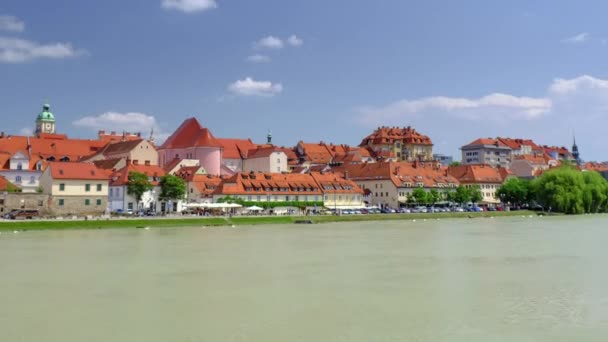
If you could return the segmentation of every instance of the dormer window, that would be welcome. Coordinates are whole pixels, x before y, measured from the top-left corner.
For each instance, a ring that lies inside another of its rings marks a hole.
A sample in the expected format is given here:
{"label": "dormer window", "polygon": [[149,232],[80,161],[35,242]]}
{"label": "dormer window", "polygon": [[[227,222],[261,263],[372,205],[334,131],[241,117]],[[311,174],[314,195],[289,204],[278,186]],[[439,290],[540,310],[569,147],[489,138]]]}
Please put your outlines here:
{"label": "dormer window", "polygon": [[20,161],[17,165],[17,170],[22,170],[23,168],[22,164]]}

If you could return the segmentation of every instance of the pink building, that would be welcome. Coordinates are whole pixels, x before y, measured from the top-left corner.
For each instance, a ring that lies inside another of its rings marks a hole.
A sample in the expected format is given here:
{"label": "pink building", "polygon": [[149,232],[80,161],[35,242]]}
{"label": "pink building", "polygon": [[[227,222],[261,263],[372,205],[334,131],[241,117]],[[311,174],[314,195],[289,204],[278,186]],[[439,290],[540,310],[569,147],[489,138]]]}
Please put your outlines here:
{"label": "pink building", "polygon": [[188,118],[180,126],[158,149],[160,165],[164,166],[176,159],[195,159],[200,161],[200,165],[204,168],[207,173],[213,175],[220,175],[222,168],[222,145],[211,133],[207,128],[202,127],[196,118]]}

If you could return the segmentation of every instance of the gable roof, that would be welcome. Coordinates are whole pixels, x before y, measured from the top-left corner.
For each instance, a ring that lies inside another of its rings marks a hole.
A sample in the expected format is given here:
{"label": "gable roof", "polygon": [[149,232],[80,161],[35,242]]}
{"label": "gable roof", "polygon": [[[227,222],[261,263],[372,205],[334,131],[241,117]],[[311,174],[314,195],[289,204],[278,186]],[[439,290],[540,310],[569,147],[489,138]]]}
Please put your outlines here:
{"label": "gable roof", "polygon": [[475,164],[471,165],[466,165],[452,166],[448,167],[448,172],[462,183],[468,184],[475,183],[503,183],[507,176],[511,174],[511,172],[504,168],[495,168],[489,165],[479,164]]}
{"label": "gable roof", "polygon": [[128,181],[129,173],[134,172],[142,173],[149,177],[155,178],[150,182],[155,186],[159,184],[159,180],[158,179],[166,174],[164,170],[158,166],[154,165],[141,165],[129,164],[119,170],[112,173],[110,177],[110,186],[120,186],[127,185]]}
{"label": "gable roof", "polygon": [[392,144],[398,141],[404,144],[429,145],[432,145],[432,140],[426,135],[420,133],[410,126],[405,127],[379,127],[372,133],[363,139],[360,146]]}
{"label": "gable roof", "polygon": [[274,147],[261,147],[263,148],[258,148],[249,150],[247,154],[247,159],[265,158],[269,157],[274,153],[284,153],[281,149]]}
{"label": "gable roof", "polygon": [[188,118],[178,128],[159,148],[160,150],[169,149],[196,147],[214,147],[221,148],[222,144],[213,136],[208,128],[202,127],[196,118]]}
{"label": "gable roof", "polygon": [[356,181],[372,181],[387,180],[392,182],[396,187],[411,186],[421,183],[427,188],[436,187],[446,187],[451,184],[458,185],[459,183],[457,179],[448,173],[446,168],[440,167],[438,163],[428,162],[410,162],[403,161],[399,162],[386,162],[355,164],[349,164],[332,169],[345,175],[346,178]]}
{"label": "gable roof", "polygon": [[91,163],[71,162],[50,162],[47,169],[50,170],[51,177],[54,179],[77,180],[109,180],[108,174]]}
{"label": "gable roof", "polygon": [[488,146],[492,145],[496,147],[511,148],[499,139],[489,138],[479,138],[475,140],[466,145],[462,146],[463,148],[467,147],[484,146]]}
{"label": "gable roof", "polygon": [[222,155],[224,159],[243,159],[247,157],[247,152],[252,149],[256,149],[256,145],[249,139],[230,139],[218,138],[217,141],[222,145],[223,149]]}

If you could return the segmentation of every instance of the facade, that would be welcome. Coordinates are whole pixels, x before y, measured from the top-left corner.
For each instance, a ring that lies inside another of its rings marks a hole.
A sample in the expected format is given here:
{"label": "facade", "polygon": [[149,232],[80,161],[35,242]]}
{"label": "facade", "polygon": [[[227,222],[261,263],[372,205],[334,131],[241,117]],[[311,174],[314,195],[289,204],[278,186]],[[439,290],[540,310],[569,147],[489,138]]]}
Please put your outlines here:
{"label": "facade", "polygon": [[512,160],[512,149],[498,139],[488,138],[481,138],[461,147],[462,155],[461,163],[464,165],[485,164],[495,167],[501,167],[508,168]]}
{"label": "facade", "polygon": [[[160,177],[165,176],[165,171],[157,165],[130,164],[115,172],[110,175],[109,192],[108,200],[109,204],[109,208],[111,212],[126,212],[129,210],[135,212],[140,209],[149,210],[156,212],[164,212],[166,207],[164,203],[158,199],[161,192],[159,185]],[[138,203],[136,198],[128,193],[128,186],[129,174],[132,172],[142,173],[148,176],[148,180],[154,187],[153,189],[144,193],[140,202]]]}
{"label": "facade", "polygon": [[0,177],[0,214],[4,214],[17,209],[23,209],[38,210],[41,216],[45,216],[49,215],[50,196],[45,194],[33,193],[24,193],[2,192],[2,181]]}
{"label": "facade", "polygon": [[42,112],[38,116],[36,120],[36,127],[35,132],[38,137],[41,133],[51,134],[55,134],[55,120],[54,116],[50,111],[50,104],[44,104]]}
{"label": "facade", "polygon": [[289,172],[287,156],[282,150],[274,147],[266,147],[262,148],[254,149],[248,151],[246,159],[243,160],[243,172],[281,173],[284,172]]}
{"label": "facade", "polygon": [[497,168],[490,165],[478,164],[474,165],[464,165],[449,167],[447,172],[465,186],[479,186],[481,190],[483,198],[480,204],[493,205],[498,205],[501,201],[497,197],[496,192],[500,187],[511,175],[510,171],[504,168]]}
{"label": "facade", "polygon": [[447,166],[453,163],[454,161],[452,156],[450,156],[442,154],[433,154],[433,160],[440,162],[442,166]]}
{"label": "facade", "polygon": [[222,159],[223,167],[233,173],[239,172],[243,172],[243,161],[247,156],[248,151],[256,149],[257,145],[252,142],[251,139],[217,139],[222,146],[223,150],[222,155]]}
{"label": "facade", "polygon": [[337,174],[321,172],[311,172],[310,174],[317,184],[323,193],[323,203],[326,208],[339,210],[342,209],[355,209],[364,208],[365,204],[363,200],[364,192],[355,182],[343,178]]}
{"label": "facade", "polygon": [[217,176],[207,175],[201,167],[196,166],[194,167],[183,167],[174,174],[183,179],[187,184],[187,192],[186,203],[213,203],[213,194],[223,179]]}
{"label": "facade", "polygon": [[568,149],[564,147],[552,146],[543,145],[542,148],[544,152],[544,154],[549,156],[550,158],[561,161],[572,161],[573,159],[572,155]]}
{"label": "facade", "polygon": [[546,170],[552,167],[557,166],[558,160],[551,159],[547,156],[519,155],[520,156],[515,156],[511,164],[510,168],[514,176],[522,178],[533,178],[541,174]]}
{"label": "facade", "polygon": [[40,160],[32,164],[29,155],[29,154],[22,151],[18,151],[13,154],[0,152],[0,176],[2,176],[21,189],[24,193],[34,193],[39,191],[39,178],[42,173],[42,169],[46,166],[46,162]]}
{"label": "facade", "polygon": [[129,163],[147,165],[158,165],[158,153],[153,145],[148,140],[141,139],[110,143],[107,145],[99,152],[90,157],[83,159],[83,161],[92,162],[104,160],[122,160],[129,161]]}
{"label": "facade", "polygon": [[434,189],[441,192],[456,188],[459,184],[458,180],[447,173],[447,169],[442,167],[439,162],[380,162],[371,164],[351,165],[335,169],[346,178],[353,181],[362,189],[367,192],[367,204],[382,207],[397,208],[407,204],[408,195],[418,188],[422,188],[427,191]]}
{"label": "facade", "polygon": [[375,155],[376,159],[385,161],[389,159],[397,161],[431,161],[433,157],[432,149],[434,145],[429,137],[418,132],[413,127],[379,127],[374,132],[363,139],[360,146],[365,147],[372,151]]}
{"label": "facade", "polygon": [[196,118],[189,118],[183,122],[180,126],[158,149],[160,164],[163,167],[176,159],[195,159],[199,161],[200,165],[204,167],[208,174],[219,175],[222,173],[222,145],[211,133],[209,129],[202,127]]}
{"label": "facade", "polygon": [[40,178],[40,184],[44,194],[50,195],[49,208],[51,215],[61,216],[66,215],[100,215],[107,211],[108,205],[108,188],[109,178],[106,172],[89,163],[67,162],[50,162]]}

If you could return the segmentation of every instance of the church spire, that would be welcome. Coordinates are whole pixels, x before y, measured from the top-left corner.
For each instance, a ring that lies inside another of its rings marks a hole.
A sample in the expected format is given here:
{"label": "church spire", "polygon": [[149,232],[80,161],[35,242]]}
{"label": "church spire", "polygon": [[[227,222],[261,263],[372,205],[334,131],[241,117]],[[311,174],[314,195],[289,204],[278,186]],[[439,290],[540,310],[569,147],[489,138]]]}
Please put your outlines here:
{"label": "church spire", "polygon": [[576,164],[579,165],[581,164],[580,154],[576,141],[574,133],[573,132],[573,137],[572,154],[573,158]]}

